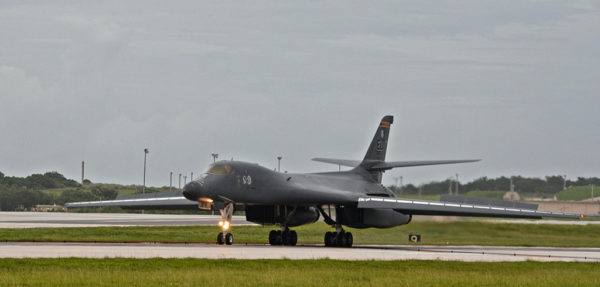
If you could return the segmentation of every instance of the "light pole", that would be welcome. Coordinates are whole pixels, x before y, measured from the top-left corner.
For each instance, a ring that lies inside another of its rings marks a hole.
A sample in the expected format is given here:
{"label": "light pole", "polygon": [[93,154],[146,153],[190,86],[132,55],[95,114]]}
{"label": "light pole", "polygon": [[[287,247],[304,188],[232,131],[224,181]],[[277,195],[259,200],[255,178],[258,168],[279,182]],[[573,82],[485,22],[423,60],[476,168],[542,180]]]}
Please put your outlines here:
{"label": "light pole", "polygon": [[283,156],[279,155],[277,156],[278,162],[278,172],[280,172],[280,164],[282,157]]}
{"label": "light pole", "polygon": [[459,176],[457,172],[456,177],[456,183],[455,194],[458,195],[459,191]]}
{"label": "light pole", "polygon": [[182,174],[180,172],[179,177],[179,182],[178,189],[181,189],[181,178]]}
{"label": "light pole", "polygon": [[145,194],[145,187],[146,171],[146,157],[149,152],[148,148],[145,148],[144,151],[144,163],[143,180],[143,194]]}
{"label": "light pole", "polygon": [[566,187],[567,175],[564,175],[563,178],[563,190],[566,190]]}
{"label": "light pole", "polygon": [[218,153],[213,153],[215,152],[211,153],[211,155],[213,158],[213,163],[215,163],[217,158],[218,158]]}
{"label": "light pole", "polygon": [[400,193],[402,196],[403,190],[403,176],[400,176]]}
{"label": "light pole", "polygon": [[173,172],[170,172],[170,182],[169,191],[172,191],[172,182]]}

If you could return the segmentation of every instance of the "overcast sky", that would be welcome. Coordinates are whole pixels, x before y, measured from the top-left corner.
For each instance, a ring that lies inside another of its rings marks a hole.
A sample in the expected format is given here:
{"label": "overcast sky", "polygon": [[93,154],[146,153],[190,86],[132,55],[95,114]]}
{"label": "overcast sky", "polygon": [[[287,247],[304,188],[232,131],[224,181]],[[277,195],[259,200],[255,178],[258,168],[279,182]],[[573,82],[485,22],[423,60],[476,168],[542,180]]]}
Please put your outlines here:
{"label": "overcast sky", "polygon": [[169,185],[169,172],[198,175],[212,161],[211,152],[219,152],[219,158],[252,161],[273,169],[277,164],[276,155],[283,154],[282,169],[294,172],[337,170],[337,166],[309,161],[311,157],[362,158],[380,119],[387,114],[395,115],[388,148],[387,160],[483,159],[482,163],[388,170],[383,183],[392,184],[393,177],[403,175],[405,182],[418,183],[445,179],[459,172],[461,181],[484,176],[514,175],[537,176],[564,174],[570,176],[600,176],[600,52],[600,2],[594,1],[294,1],[44,1],[0,1],[0,172],[17,177],[54,170],[79,180],[81,160],[86,160],[86,177],[95,182],[142,184],[143,148],[149,147],[147,183],[154,186]]}

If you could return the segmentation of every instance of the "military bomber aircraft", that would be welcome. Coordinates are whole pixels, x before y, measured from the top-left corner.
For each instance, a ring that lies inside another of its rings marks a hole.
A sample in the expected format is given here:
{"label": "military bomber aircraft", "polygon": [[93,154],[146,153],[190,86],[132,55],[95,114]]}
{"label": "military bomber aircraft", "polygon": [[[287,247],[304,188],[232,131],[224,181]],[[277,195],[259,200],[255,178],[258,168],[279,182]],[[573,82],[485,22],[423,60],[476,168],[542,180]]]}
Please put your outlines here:
{"label": "military bomber aircraft", "polygon": [[385,116],[380,122],[363,160],[348,160],[325,158],[314,158],[313,160],[353,168],[347,171],[301,174],[277,172],[254,163],[238,161],[220,161],[210,165],[204,173],[184,186],[183,192],[167,193],[150,193],[118,198],[114,200],[68,203],[68,208],[115,206],[133,209],[187,209],[218,210],[223,218],[219,223],[222,229],[217,238],[217,243],[231,245],[234,235],[230,232],[232,216],[235,210],[245,210],[246,221],[267,225],[275,225],[280,228],[269,232],[270,245],[297,245],[297,233],[289,228],[316,222],[322,215],[325,222],[335,228],[335,232],[327,232],[324,237],[325,246],[351,247],[353,243],[352,233],[344,231],[343,226],[354,228],[388,228],[409,223],[414,215],[476,216],[483,217],[530,218],[539,219],[543,217],[579,218],[584,216],[578,214],[537,210],[537,205],[501,201],[479,200],[455,196],[445,196],[439,201],[416,200],[397,198],[393,192],[381,184],[382,174],[391,168],[475,162],[479,160],[392,161],[385,161],[390,128],[393,122],[393,116]]}

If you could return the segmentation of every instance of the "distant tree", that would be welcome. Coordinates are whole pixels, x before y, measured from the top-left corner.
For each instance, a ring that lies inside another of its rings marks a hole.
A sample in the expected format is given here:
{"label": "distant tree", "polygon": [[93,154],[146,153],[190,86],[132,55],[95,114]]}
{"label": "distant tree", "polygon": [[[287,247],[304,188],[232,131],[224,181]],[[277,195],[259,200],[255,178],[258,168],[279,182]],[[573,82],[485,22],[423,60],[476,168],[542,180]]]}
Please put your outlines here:
{"label": "distant tree", "polygon": [[63,204],[67,202],[86,201],[91,201],[96,200],[96,197],[90,192],[84,190],[78,189],[70,189],[63,191],[61,195],[57,198],[57,204]]}
{"label": "distant tree", "polygon": [[564,178],[561,176],[546,176],[546,179],[547,185],[552,187],[556,190],[559,191],[563,188],[564,182]]}
{"label": "distant tree", "polygon": [[1,172],[0,173],[0,184],[1,184],[3,180],[5,175]]}
{"label": "distant tree", "polygon": [[25,208],[29,208],[38,204],[49,204],[52,202],[52,198],[48,195],[38,191],[30,190],[25,189],[16,187],[5,187],[0,190],[0,210],[16,210],[19,206],[23,206]]}
{"label": "distant tree", "polygon": [[92,195],[98,199],[102,200],[106,200],[115,199],[118,194],[118,192],[114,189],[106,188],[99,186],[95,186],[97,187],[93,187],[91,191]]}
{"label": "distant tree", "polygon": [[[433,181],[422,185],[422,194],[425,195],[432,195],[448,193],[448,187],[450,183],[448,179],[445,181],[439,182],[435,182]],[[453,181],[453,191],[455,190],[454,183]],[[460,185],[459,183],[459,187],[460,189]]]}

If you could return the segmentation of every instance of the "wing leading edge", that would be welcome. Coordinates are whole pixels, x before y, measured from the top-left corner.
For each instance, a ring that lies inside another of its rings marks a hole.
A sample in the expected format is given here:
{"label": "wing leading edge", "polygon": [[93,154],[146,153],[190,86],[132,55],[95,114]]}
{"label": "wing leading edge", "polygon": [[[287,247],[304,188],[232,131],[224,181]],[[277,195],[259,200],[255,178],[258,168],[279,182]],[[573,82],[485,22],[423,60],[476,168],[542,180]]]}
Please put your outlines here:
{"label": "wing leading edge", "polygon": [[165,210],[170,209],[198,209],[198,202],[191,201],[182,196],[180,192],[160,192],[156,193],[136,194],[119,196],[114,200],[78,202],[66,203],[66,207],[71,208],[102,207],[120,207],[126,209],[161,209]]}
{"label": "wing leading edge", "polygon": [[588,215],[550,211],[544,211],[532,209],[512,207],[505,207],[490,205],[467,204],[461,203],[433,201],[375,197],[360,197],[358,200],[358,208],[373,209],[373,208],[382,209],[393,209],[406,214],[419,215],[436,215],[459,216],[492,217],[540,219],[544,217],[577,219],[586,216],[590,216],[594,217],[596,215]]}

